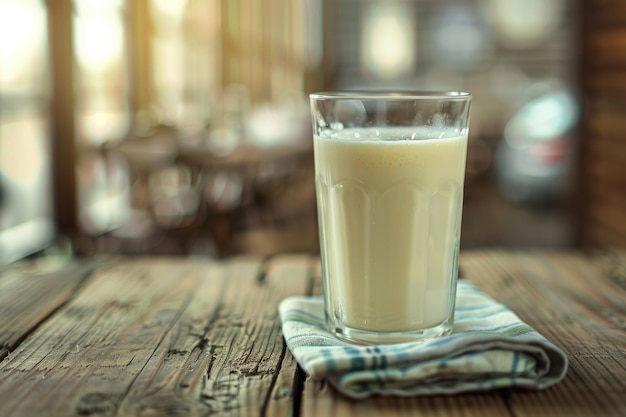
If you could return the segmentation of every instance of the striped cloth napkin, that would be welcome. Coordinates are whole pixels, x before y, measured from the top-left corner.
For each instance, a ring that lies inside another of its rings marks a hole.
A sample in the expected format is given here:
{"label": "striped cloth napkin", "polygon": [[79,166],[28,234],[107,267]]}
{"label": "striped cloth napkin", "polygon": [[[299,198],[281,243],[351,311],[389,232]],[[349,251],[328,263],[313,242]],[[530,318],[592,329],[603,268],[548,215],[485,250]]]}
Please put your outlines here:
{"label": "striped cloth napkin", "polygon": [[289,349],[305,372],[316,379],[326,378],[343,394],[356,399],[377,395],[413,396],[418,395],[451,394],[507,387],[542,389],[559,382],[565,375],[568,364],[567,357],[562,351],[517,317],[511,310],[488,297],[467,281],[459,279],[454,332],[449,336],[423,342],[368,346],[351,345],[336,338],[326,329],[323,302],[320,297],[293,297],[283,300],[279,307],[283,334]]}

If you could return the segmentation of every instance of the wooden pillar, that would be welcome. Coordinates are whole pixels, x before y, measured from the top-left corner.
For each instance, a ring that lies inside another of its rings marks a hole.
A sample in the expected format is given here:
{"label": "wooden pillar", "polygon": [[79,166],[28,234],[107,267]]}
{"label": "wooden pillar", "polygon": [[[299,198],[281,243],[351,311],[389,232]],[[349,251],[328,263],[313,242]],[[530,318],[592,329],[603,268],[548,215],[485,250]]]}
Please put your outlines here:
{"label": "wooden pillar", "polygon": [[141,134],[154,126],[154,120],[151,113],[153,102],[153,92],[152,51],[150,42],[151,36],[151,24],[149,0],[132,0],[126,2],[127,12],[128,51],[127,53],[130,77],[129,88],[129,102],[133,117],[132,126],[136,131],[135,133]]}
{"label": "wooden pillar", "polygon": [[622,0],[582,0],[582,95],[584,106],[581,131],[579,198],[580,214],[580,245],[585,248],[626,247],[626,75],[626,3]]}
{"label": "wooden pillar", "polygon": [[48,15],[48,31],[50,46],[50,59],[52,92],[50,105],[51,127],[51,143],[54,207],[56,228],[58,234],[73,237],[78,233],[77,218],[76,152],[75,147],[75,122],[74,111],[75,107],[72,8],[72,0],[46,0]]}

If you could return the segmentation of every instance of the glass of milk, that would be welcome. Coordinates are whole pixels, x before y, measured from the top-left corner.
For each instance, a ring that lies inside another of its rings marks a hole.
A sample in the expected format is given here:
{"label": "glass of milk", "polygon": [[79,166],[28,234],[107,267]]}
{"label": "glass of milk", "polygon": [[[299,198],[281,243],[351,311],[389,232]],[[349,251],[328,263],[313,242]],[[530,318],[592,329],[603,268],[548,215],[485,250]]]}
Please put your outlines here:
{"label": "glass of milk", "polygon": [[391,92],[325,92],[310,95],[314,141],[316,183],[325,311],[329,329],[339,338],[356,343],[373,344],[424,340],[449,334],[453,330],[462,206],[471,95],[463,92],[419,93]]}

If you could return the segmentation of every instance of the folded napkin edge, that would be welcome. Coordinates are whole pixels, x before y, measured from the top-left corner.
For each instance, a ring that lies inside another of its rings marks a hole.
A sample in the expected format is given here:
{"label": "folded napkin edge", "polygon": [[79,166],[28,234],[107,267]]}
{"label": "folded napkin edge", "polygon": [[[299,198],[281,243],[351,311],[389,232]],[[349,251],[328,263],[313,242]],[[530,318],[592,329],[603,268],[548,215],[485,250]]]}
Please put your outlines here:
{"label": "folded napkin edge", "polygon": [[[283,334],[290,350],[304,371],[315,379],[328,379],[333,384],[338,384],[337,379],[358,372],[348,363],[347,367],[328,372],[329,361],[337,362],[354,359],[354,352],[359,352],[357,360],[369,359],[363,354],[373,346],[353,345],[338,339],[326,329],[322,296],[292,296],[280,301],[279,306]],[[530,352],[537,360],[539,366],[537,374],[526,379],[518,377],[508,381],[506,376],[501,378],[497,384],[537,389],[542,389],[557,383],[566,375],[568,367],[568,359],[564,352],[533,328],[529,326],[505,306],[485,295],[470,283],[462,288],[471,289],[471,301],[494,303],[502,306],[512,314],[505,315],[504,319],[518,321],[530,330],[524,334],[516,336],[505,335],[495,332],[487,332],[473,331],[465,333],[457,333],[438,339],[432,339],[433,343],[441,342],[445,345],[453,338],[462,339],[459,343],[449,345],[447,350],[453,357],[483,352],[488,349],[500,349],[508,351]],[[399,355],[398,362],[389,361],[387,366],[399,369],[404,365],[411,364],[419,365],[429,358],[418,354],[415,362],[407,361],[410,356],[406,350],[418,351],[429,341],[418,344],[410,343],[377,346],[384,351],[390,350],[390,356]],[[370,387],[371,391],[358,398],[364,398],[371,395],[421,395],[435,392],[421,386],[410,392],[383,387],[380,391]],[[483,389],[471,382],[457,381],[457,385],[449,389],[449,394]],[[289,337],[304,332],[310,332],[311,336],[307,343],[305,334],[295,343]],[[433,354],[432,359],[442,359],[441,349]],[[446,387],[439,386],[436,393],[446,393]],[[345,356],[341,356],[344,349],[351,351]],[[300,321],[307,314],[307,322]],[[407,386],[416,386],[410,380]],[[348,395],[353,398],[357,398],[352,393]],[[488,386],[484,389],[489,389],[494,387]]]}

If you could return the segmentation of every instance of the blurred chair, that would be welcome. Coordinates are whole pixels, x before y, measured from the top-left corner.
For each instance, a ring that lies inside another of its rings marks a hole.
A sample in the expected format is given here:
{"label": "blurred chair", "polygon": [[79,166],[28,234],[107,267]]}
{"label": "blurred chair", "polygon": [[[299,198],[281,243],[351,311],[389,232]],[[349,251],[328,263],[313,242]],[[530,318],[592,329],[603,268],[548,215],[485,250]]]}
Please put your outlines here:
{"label": "blurred chair", "polygon": [[299,141],[288,145],[266,148],[242,143],[226,155],[217,154],[205,146],[182,148],[179,155],[179,161],[188,166],[201,177],[199,185],[207,213],[207,226],[215,242],[218,254],[222,256],[237,253],[253,253],[266,255],[283,252],[316,252],[318,248],[312,146],[310,141]]}

